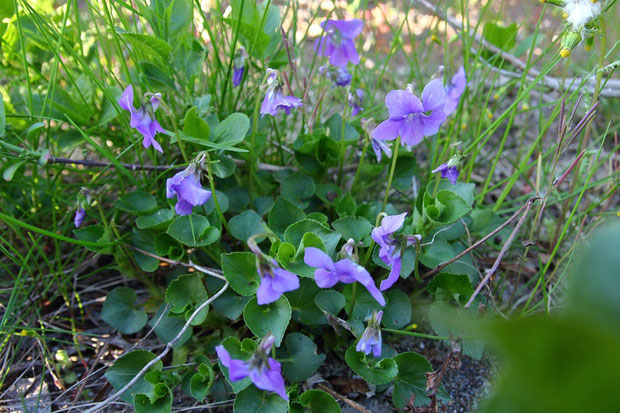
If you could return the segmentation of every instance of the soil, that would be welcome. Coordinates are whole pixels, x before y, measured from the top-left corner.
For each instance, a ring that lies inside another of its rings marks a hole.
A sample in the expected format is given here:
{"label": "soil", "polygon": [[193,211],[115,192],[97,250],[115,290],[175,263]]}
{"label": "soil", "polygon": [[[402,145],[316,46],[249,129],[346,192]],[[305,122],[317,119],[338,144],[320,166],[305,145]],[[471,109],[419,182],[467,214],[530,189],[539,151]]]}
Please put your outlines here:
{"label": "soil", "polygon": [[[440,411],[448,413],[467,413],[476,411],[478,404],[490,392],[492,379],[498,363],[491,357],[485,353],[480,361],[464,355],[461,359],[461,367],[457,369],[448,369],[443,377],[442,386],[450,396],[450,401],[440,407]],[[340,358],[330,357],[317,372],[332,388],[349,399],[354,401],[374,413],[389,412],[397,411],[392,402],[392,387],[380,392],[369,388],[365,381],[358,376]],[[416,352],[426,357],[435,369],[439,368],[450,350],[449,345],[441,341],[421,338],[405,337],[393,347],[399,352],[410,351]],[[343,413],[360,413],[356,409],[341,402]]]}

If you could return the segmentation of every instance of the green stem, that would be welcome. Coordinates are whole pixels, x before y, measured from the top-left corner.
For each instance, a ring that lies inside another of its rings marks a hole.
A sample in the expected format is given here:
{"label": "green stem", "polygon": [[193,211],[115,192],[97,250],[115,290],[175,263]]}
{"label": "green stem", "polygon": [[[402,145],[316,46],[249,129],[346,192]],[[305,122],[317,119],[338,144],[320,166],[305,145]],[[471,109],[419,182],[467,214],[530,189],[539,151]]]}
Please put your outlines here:
{"label": "green stem", "polygon": [[356,173],[351,187],[351,191],[353,191],[354,190],[358,180],[365,158],[366,155],[369,142],[369,139],[367,135],[365,135],[364,145]]}
{"label": "green stem", "polygon": [[180,149],[183,158],[186,164],[188,162],[188,158],[185,151],[184,144],[182,141],[180,134],[178,130],[176,119],[176,117],[172,111],[169,107],[165,108],[167,109],[166,113],[169,119],[172,124],[176,139]]}
{"label": "green stem", "polygon": [[[596,104],[599,98],[601,86],[603,72],[601,69],[604,67],[606,54],[606,27],[604,21],[604,12],[600,17],[599,22],[601,35],[600,46],[600,54],[597,67],[596,77],[596,81],[593,95],[592,100],[592,105]],[[583,140],[580,145],[581,150],[585,149],[588,145],[591,131],[592,121],[591,119],[586,126],[585,132],[583,136]]]}
{"label": "green stem", "polygon": [[224,227],[228,233],[231,233],[230,229],[229,229],[227,221],[220,207],[217,197],[212,172],[211,161],[208,152],[205,152],[207,159],[207,164],[206,162],[208,178],[211,191],[211,195],[213,199],[215,207]]}
{"label": "green stem", "polygon": [[356,296],[358,284],[357,282],[354,282],[352,286],[351,294],[351,298],[349,304],[347,312],[348,313],[350,317],[352,317]]}
{"label": "green stem", "polygon": [[254,154],[255,139],[258,127],[259,116],[260,98],[260,89],[261,88],[257,87],[255,93],[254,111],[253,115],[252,130],[250,142],[249,155],[249,179],[248,186],[250,205],[253,198],[253,185],[254,163],[255,159]]}
{"label": "green stem", "polygon": [[384,212],[386,207],[393,178],[397,159],[400,145],[400,135],[396,141],[394,149],[394,153],[390,170],[387,187],[386,190],[382,206],[381,212]]}
{"label": "green stem", "polygon": [[416,337],[432,339],[439,340],[450,340],[450,337],[441,336],[437,336],[428,334],[414,332],[399,330],[389,329],[385,329],[384,327],[383,331],[392,333],[396,334],[412,336]]}
{"label": "green stem", "polygon": [[237,42],[238,37],[241,25],[241,22],[243,15],[245,0],[241,0],[241,3],[237,20],[237,23],[233,39],[231,46],[230,56],[224,84],[221,98],[220,103],[220,111],[224,110],[223,109],[226,94],[228,85],[230,81],[231,72],[234,60],[235,50],[235,46]]}
{"label": "green stem", "polygon": [[414,268],[414,275],[417,282],[422,282],[422,280],[419,273],[419,257],[421,253],[421,248],[417,242],[416,245],[415,250],[416,252]]}
{"label": "green stem", "polygon": [[343,178],[343,170],[345,158],[345,139],[346,119],[349,109],[348,101],[348,97],[345,93],[345,105],[341,123],[341,130],[340,153],[341,151],[340,158],[339,166],[338,183],[339,188],[342,184]]}
{"label": "green stem", "polygon": [[279,151],[281,163],[282,166],[286,165],[285,164],[284,154],[282,137],[281,137],[275,118],[272,117],[272,124],[275,132],[279,147]]}

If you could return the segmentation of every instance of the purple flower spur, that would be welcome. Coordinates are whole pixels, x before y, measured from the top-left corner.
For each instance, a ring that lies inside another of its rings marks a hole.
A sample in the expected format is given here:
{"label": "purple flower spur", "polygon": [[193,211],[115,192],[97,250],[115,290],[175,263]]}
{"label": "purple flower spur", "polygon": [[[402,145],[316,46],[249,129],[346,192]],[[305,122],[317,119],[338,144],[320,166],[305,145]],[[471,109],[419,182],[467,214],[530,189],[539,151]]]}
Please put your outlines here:
{"label": "purple flower spur", "polygon": [[287,401],[289,400],[285,387],[284,380],[281,373],[281,364],[277,361],[269,356],[272,347],[274,343],[274,338],[273,334],[268,334],[263,340],[249,360],[245,361],[232,358],[226,349],[221,344],[215,348],[222,365],[228,368],[229,377],[231,381],[238,381],[243,379],[249,377],[256,387],[262,390],[274,392]]}
{"label": "purple flower spur", "polygon": [[376,286],[373,279],[365,268],[349,259],[345,259],[335,262],[325,253],[317,248],[309,247],[305,249],[304,262],[308,265],[316,269],[314,275],[316,284],[322,288],[329,288],[340,282],[349,284],[357,281],[364,286],[373,297],[381,306],[385,306],[385,300],[383,296]]}
{"label": "purple flower spur", "polygon": [[174,210],[180,215],[190,215],[194,206],[204,205],[211,198],[211,191],[203,189],[200,183],[200,177],[195,164],[191,164],[188,168],[175,174],[172,178],[168,178],[166,184],[166,194],[167,198],[173,198],[176,196],[178,200]]}
{"label": "purple flower spur", "polygon": [[167,132],[160,125],[155,117],[155,113],[161,101],[161,93],[149,94],[145,94],[142,105],[139,109],[135,109],[133,105],[134,93],[131,83],[123,92],[118,102],[120,107],[131,112],[130,126],[139,131],[143,136],[143,147],[148,148],[152,145],[158,152],[163,153],[162,147],[155,139],[155,134]]}
{"label": "purple flower spur", "polygon": [[330,20],[321,23],[321,27],[324,29],[324,33],[315,42],[315,49],[318,55],[329,57],[329,63],[335,66],[344,67],[350,62],[356,66],[360,60],[353,39],[359,35],[363,29],[363,23],[360,19],[346,20]]}

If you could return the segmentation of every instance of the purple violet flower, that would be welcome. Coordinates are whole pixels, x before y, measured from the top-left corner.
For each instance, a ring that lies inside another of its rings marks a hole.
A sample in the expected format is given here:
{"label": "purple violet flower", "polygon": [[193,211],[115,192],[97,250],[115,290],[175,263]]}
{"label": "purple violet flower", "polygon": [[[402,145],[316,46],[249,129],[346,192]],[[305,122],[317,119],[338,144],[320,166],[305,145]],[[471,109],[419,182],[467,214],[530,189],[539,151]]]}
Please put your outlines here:
{"label": "purple violet flower", "polygon": [[173,198],[176,196],[178,201],[175,206],[175,211],[180,215],[190,215],[194,206],[204,205],[211,198],[211,191],[203,189],[200,183],[200,177],[195,164],[192,164],[184,170],[179,172],[172,177],[167,179],[166,186],[166,194],[167,198]]}
{"label": "purple violet flower", "polygon": [[359,35],[363,29],[363,23],[360,19],[347,20],[330,20],[321,23],[321,27],[324,29],[324,33],[316,40],[314,46],[318,55],[324,56],[328,56],[330,64],[340,67],[345,67],[349,61],[355,65],[359,64],[359,57],[353,39]]}
{"label": "purple violet flower", "polygon": [[348,103],[351,108],[351,116],[355,116],[364,109],[362,105],[363,103],[364,94],[363,90],[357,88],[355,92],[349,92],[348,99]]}
{"label": "purple violet flower", "polygon": [[79,207],[76,212],[74,220],[75,227],[77,228],[81,227],[82,224],[85,217],[86,213],[85,209],[83,207]]}
{"label": "purple violet flower", "polygon": [[292,95],[284,96],[282,92],[282,86],[278,78],[278,71],[271,69],[267,69],[267,75],[264,85],[267,89],[264,99],[261,106],[260,112],[262,115],[269,114],[273,116],[276,116],[278,110],[284,110],[287,115],[290,114],[291,108],[299,107],[303,106],[302,100]]}
{"label": "purple violet flower", "polygon": [[221,362],[228,370],[228,374],[231,381],[238,381],[243,379],[249,377],[256,387],[262,390],[274,392],[287,401],[290,399],[287,396],[283,377],[281,373],[281,364],[277,361],[269,356],[274,342],[274,338],[273,334],[269,334],[263,340],[255,352],[248,361],[233,359],[225,348],[221,344],[215,348],[218,356]]}
{"label": "purple violet flower", "polygon": [[333,82],[333,87],[337,86],[344,87],[350,84],[352,77],[348,70],[344,67],[321,66],[319,69],[319,73],[323,75]]}
{"label": "purple violet flower", "polygon": [[[156,134],[166,132],[158,122],[154,115],[161,101],[161,93],[149,94],[144,94],[143,103],[139,109],[135,109],[133,105],[134,93],[131,83],[123,92],[118,102],[120,107],[131,112],[130,126],[138,130],[143,136],[143,147],[148,148],[152,145],[158,152],[163,153],[162,147],[155,139]],[[150,94],[150,99],[147,98]]]}
{"label": "purple violet flower", "polygon": [[383,218],[380,225],[372,230],[371,237],[380,247],[379,256],[385,264],[392,267],[387,279],[383,280],[380,285],[380,290],[384,291],[390,288],[398,279],[400,275],[402,251],[399,241],[392,235],[403,226],[407,212],[401,214],[392,216],[388,215]]}
{"label": "purple violet flower", "polygon": [[233,86],[239,86],[242,80],[245,68],[244,66],[238,67],[235,64],[234,68],[234,72],[232,78]]}
{"label": "purple violet flower", "polygon": [[247,57],[247,53],[242,46],[237,49],[233,62],[234,62],[234,71],[232,81],[234,87],[239,86],[243,78],[244,73],[245,69],[245,64]]}
{"label": "purple violet flower", "polygon": [[363,285],[373,297],[381,306],[385,306],[385,300],[380,291],[377,289],[373,279],[365,268],[349,259],[345,259],[335,262],[325,253],[318,248],[310,247],[305,248],[304,263],[316,269],[314,275],[315,281],[320,288],[329,288],[340,282],[347,284],[352,283],[356,281]]}
{"label": "purple violet flower", "polygon": [[446,92],[440,79],[434,79],[426,85],[422,93],[422,100],[413,94],[410,87],[406,90],[394,90],[388,93],[384,100],[389,112],[389,118],[377,126],[372,134],[374,138],[380,140],[393,140],[400,136],[402,145],[415,146],[421,142],[425,136],[435,135],[446,118],[446,114],[443,110],[446,102]]}
{"label": "purple violet flower", "polygon": [[459,171],[457,166],[452,166],[450,161],[442,164],[437,168],[431,171],[433,173],[440,172],[442,178],[447,178],[454,186],[458,179],[459,175]]}
{"label": "purple violet flower", "polygon": [[387,144],[383,141],[375,139],[376,138],[371,138],[371,145],[374,152],[377,158],[377,162],[381,162],[382,157],[382,153],[386,153],[384,154],[390,159],[392,155],[392,151],[388,144]]}
{"label": "purple violet flower", "polygon": [[257,290],[257,301],[258,305],[265,305],[276,301],[286,292],[295,290],[299,288],[299,280],[298,276],[290,272],[279,267],[275,260],[262,260],[260,256],[257,271],[261,278],[260,284]]}
{"label": "purple violet flower", "polygon": [[380,325],[383,314],[383,311],[373,311],[372,315],[367,319],[368,323],[366,328],[356,346],[356,351],[365,353],[367,356],[372,352],[374,357],[380,357],[382,344],[381,329]]}
{"label": "purple violet flower", "polygon": [[452,78],[449,84],[445,88],[447,94],[446,103],[444,109],[443,109],[447,117],[448,116],[453,113],[456,109],[458,105],[460,98],[464,91],[466,87],[467,83],[465,71],[462,65],[457,72]]}

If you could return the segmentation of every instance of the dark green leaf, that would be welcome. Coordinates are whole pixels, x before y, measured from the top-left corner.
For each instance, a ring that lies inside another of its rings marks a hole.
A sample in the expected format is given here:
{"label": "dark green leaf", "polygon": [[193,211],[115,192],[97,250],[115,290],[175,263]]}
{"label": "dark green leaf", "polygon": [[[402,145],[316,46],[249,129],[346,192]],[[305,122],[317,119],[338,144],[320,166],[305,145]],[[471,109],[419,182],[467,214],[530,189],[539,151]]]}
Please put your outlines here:
{"label": "dark green leaf", "polygon": [[165,229],[174,217],[174,212],[169,209],[160,209],[151,214],[138,217],[136,220],[136,226],[140,229],[147,229],[160,230]]}
{"label": "dark green leaf", "polygon": [[116,201],[116,207],[122,210],[133,214],[140,215],[148,214],[155,211],[157,208],[157,202],[151,194],[140,191],[129,193],[124,195]]}
{"label": "dark green leaf", "polygon": [[288,402],[283,399],[275,393],[270,393],[262,391],[253,386],[249,386],[244,390],[237,394],[234,404],[234,413],[286,413],[288,410]]}
{"label": "dark green leaf", "polygon": [[301,209],[283,197],[278,197],[275,202],[275,203],[268,216],[268,220],[269,228],[278,233],[282,233],[292,224],[304,218],[305,214]]}
{"label": "dark green leaf", "polygon": [[[112,366],[106,371],[105,376],[116,391],[119,390],[132,380],[141,369],[157,356],[150,352],[142,350],[135,350],[125,354],[116,360]],[[129,403],[131,402],[134,394],[139,393],[152,393],[154,386],[142,377],[131,386],[120,398]],[[158,361],[147,371],[161,370],[163,366],[162,362]]]}
{"label": "dark green leaf", "polygon": [[255,294],[257,289],[260,284],[260,276],[257,271],[256,262],[256,256],[248,252],[234,252],[221,255],[222,267],[223,273],[234,291],[243,296],[251,296]]}
{"label": "dark green leaf", "polygon": [[382,320],[382,324],[388,328],[393,329],[400,329],[409,323],[411,319],[412,310],[410,301],[406,294],[398,290],[392,290],[387,292],[386,297],[386,303]]}
{"label": "dark green leaf", "polygon": [[317,348],[315,343],[309,338],[303,334],[299,333],[292,333],[287,336],[285,341],[286,345],[286,361],[282,363],[283,375],[292,382],[303,381],[312,375],[324,361],[326,356],[323,354],[317,354]]}
{"label": "dark green leaf", "polygon": [[341,408],[334,398],[330,394],[318,389],[312,389],[304,392],[298,399],[302,406],[304,407],[312,413],[341,413]]}
{"label": "dark green leaf", "polygon": [[370,241],[367,239],[372,229],[372,225],[364,217],[360,217],[346,216],[348,217],[340,218],[332,223],[332,227],[341,234],[343,239],[347,240],[352,238],[357,243],[364,241],[364,246],[370,245]]}
{"label": "dark green leaf", "polygon": [[332,290],[325,290],[320,292],[314,297],[314,301],[320,310],[321,309],[323,311],[333,315],[337,315],[344,307],[346,303],[345,297],[340,293],[336,291]]}
{"label": "dark green leaf", "polygon": [[230,115],[215,128],[213,135],[213,142],[229,146],[234,146],[243,140],[249,130],[250,124],[249,118],[245,114],[239,113],[234,113]]}
{"label": "dark green leaf", "polygon": [[261,338],[265,337],[270,332],[274,335],[276,348],[280,345],[291,317],[291,306],[284,295],[276,301],[272,303],[264,305],[258,305],[256,297],[252,298],[245,307],[243,314],[245,323],[254,334]]}
{"label": "dark green leaf", "polygon": [[426,395],[426,382],[427,384],[426,372],[434,371],[430,364],[422,355],[412,352],[406,352],[398,355],[393,359],[396,363],[398,367],[398,373],[394,381],[394,389],[392,397],[393,402],[397,409],[402,409],[408,403],[412,395],[415,395],[415,406],[421,406],[429,403],[429,399]]}
{"label": "dark green leaf", "polygon": [[[182,275],[172,281],[166,290],[165,297],[165,301],[171,305],[171,312],[177,314],[184,314],[186,322],[198,306],[204,303],[208,298],[208,296],[199,273],[194,272],[190,274]],[[199,325],[206,319],[209,309],[208,306],[199,312],[192,322],[192,325]]]}
{"label": "dark green leaf", "polygon": [[[269,233],[271,232],[264,222],[262,220],[261,216],[257,214],[254,210],[247,210],[230,219],[229,226],[232,236],[241,241],[246,242],[252,235]],[[255,242],[260,243],[265,237],[256,237]]]}
{"label": "dark green leaf", "polygon": [[386,384],[393,380],[397,376],[398,368],[394,360],[390,358],[385,358],[380,360],[367,356],[361,352],[357,352],[354,347],[349,347],[346,352],[345,357],[345,361],[354,372],[370,383],[377,385]]}
{"label": "dark green leaf", "polygon": [[117,287],[108,293],[101,312],[101,318],[107,323],[124,334],[132,334],[142,329],[147,324],[147,314],[141,310],[137,310],[134,306],[138,298],[136,293],[133,289],[125,287]]}
{"label": "dark green leaf", "polygon": [[163,383],[158,383],[154,385],[153,392],[149,395],[140,393],[134,395],[133,405],[136,413],[171,413],[173,398],[171,391],[167,385]]}
{"label": "dark green leaf", "polygon": [[209,225],[209,221],[203,215],[193,214],[192,215],[180,216],[173,221],[166,232],[182,244],[192,247],[199,247],[208,245],[218,240],[220,233],[218,229]]}

